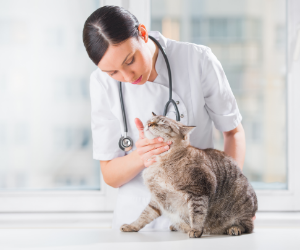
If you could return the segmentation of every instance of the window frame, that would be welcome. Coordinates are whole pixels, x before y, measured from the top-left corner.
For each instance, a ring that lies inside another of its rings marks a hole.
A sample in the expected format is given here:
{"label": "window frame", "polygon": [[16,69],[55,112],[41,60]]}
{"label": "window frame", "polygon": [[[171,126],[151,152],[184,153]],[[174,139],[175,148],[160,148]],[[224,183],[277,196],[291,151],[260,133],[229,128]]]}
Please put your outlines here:
{"label": "window frame", "polygon": [[[258,211],[300,211],[300,183],[297,179],[297,176],[300,176],[300,169],[297,163],[297,154],[299,150],[299,145],[297,148],[297,143],[300,139],[300,134],[297,130],[300,125],[300,117],[296,107],[300,107],[300,101],[299,97],[300,93],[300,75],[297,71],[297,65],[300,69],[299,57],[297,61],[292,61],[293,53],[295,49],[293,45],[297,36],[297,20],[299,26],[300,19],[296,14],[295,10],[300,9],[300,2],[296,0],[286,0],[286,150],[287,182],[287,190],[255,190],[258,198]],[[299,27],[298,32],[300,32]]]}
{"label": "window frame", "polygon": [[105,183],[101,174],[100,175],[100,190],[64,191],[57,190],[53,191],[0,191],[0,200],[1,204],[0,208],[0,212],[89,212],[112,211],[115,205],[117,193],[118,190],[109,186]]}

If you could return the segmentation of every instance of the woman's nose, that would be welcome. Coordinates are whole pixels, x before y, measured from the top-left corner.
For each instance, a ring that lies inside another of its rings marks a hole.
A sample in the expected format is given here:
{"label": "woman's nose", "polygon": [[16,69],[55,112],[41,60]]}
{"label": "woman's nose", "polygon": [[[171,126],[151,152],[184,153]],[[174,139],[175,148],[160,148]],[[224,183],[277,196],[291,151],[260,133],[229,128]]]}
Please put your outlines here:
{"label": "woman's nose", "polygon": [[132,72],[133,73],[129,72],[125,72],[123,73],[123,77],[126,83],[127,82],[133,82],[135,80],[134,77],[134,73]]}

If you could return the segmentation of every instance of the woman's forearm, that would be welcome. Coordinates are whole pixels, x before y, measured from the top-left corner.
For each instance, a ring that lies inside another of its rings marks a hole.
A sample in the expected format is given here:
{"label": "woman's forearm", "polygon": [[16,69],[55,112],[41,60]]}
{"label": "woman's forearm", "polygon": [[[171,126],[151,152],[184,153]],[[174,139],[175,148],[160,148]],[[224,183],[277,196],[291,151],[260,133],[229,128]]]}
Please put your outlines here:
{"label": "woman's forearm", "polygon": [[139,155],[135,149],[134,151],[133,151],[129,154],[125,156],[116,158],[108,162],[105,166],[101,166],[101,169],[104,180],[108,185],[117,188],[121,186],[129,181],[133,178],[141,171],[144,169],[144,163],[140,156]]}
{"label": "woman's forearm", "polygon": [[239,125],[239,129],[237,132],[224,136],[224,152],[236,160],[238,164],[242,171],[243,167],[245,158],[246,145],[245,138],[245,134],[243,129],[241,125]]}

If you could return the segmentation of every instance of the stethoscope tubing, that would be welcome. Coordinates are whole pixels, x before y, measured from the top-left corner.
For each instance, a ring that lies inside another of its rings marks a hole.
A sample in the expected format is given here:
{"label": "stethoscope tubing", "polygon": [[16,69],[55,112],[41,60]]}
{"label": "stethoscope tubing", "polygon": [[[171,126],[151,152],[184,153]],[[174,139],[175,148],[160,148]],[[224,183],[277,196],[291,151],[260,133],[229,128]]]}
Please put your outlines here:
{"label": "stethoscope tubing", "polygon": [[125,131],[123,132],[127,133],[128,131],[127,125],[126,116],[124,105],[122,91],[122,85],[120,81],[119,83],[119,94],[121,102],[121,106],[123,119],[124,129]]}
{"label": "stethoscope tubing", "polygon": [[148,35],[149,38],[155,42],[162,52],[164,58],[167,66],[168,71],[169,83],[169,100],[166,104],[165,106],[163,115],[166,116],[168,105],[169,107],[170,102],[172,103],[176,111],[176,120],[179,121],[180,121],[179,111],[177,106],[175,102],[172,98],[172,78],[171,71],[168,59],[166,54],[164,50],[158,41],[152,36]]}

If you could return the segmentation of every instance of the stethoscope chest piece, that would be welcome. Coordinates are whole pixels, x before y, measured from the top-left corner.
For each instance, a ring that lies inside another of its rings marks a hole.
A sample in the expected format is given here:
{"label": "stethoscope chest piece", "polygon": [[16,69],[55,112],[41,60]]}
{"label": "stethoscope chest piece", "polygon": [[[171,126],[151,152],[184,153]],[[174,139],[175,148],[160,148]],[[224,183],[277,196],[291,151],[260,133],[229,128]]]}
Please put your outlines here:
{"label": "stethoscope chest piece", "polygon": [[119,145],[120,149],[122,149],[123,151],[127,151],[126,152],[131,150],[133,146],[133,141],[130,137],[126,136],[122,136],[119,141]]}

